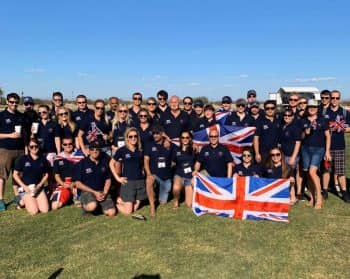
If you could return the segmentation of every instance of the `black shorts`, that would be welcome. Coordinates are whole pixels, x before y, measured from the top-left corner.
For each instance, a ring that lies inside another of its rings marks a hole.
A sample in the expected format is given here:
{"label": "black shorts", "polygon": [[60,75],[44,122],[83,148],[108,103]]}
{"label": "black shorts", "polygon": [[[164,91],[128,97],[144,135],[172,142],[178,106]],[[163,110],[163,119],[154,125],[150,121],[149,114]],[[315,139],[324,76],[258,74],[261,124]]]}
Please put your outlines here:
{"label": "black shorts", "polygon": [[120,191],[120,195],[121,199],[125,202],[134,202],[137,200],[143,201],[142,200],[146,199],[145,182],[144,180],[129,180],[126,185],[121,185]]}
{"label": "black shorts", "polygon": [[96,202],[100,205],[103,211],[104,212],[115,207],[114,203],[109,193],[104,200],[100,202],[98,201],[97,201],[95,195],[89,192],[82,192],[80,197],[80,201],[83,206],[89,204],[87,203]]}

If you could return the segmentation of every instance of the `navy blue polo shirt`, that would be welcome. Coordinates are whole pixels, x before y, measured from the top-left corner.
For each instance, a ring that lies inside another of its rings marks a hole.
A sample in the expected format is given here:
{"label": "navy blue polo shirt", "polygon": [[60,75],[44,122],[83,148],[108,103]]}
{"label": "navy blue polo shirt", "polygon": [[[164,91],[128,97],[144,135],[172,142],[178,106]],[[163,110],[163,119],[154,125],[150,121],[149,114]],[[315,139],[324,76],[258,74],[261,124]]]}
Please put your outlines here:
{"label": "navy blue polo shirt", "polygon": [[150,115],[150,119],[149,121],[151,126],[156,126],[154,125],[160,124],[160,115],[157,113],[156,112],[152,118]]}
{"label": "navy blue polo shirt", "polygon": [[82,120],[79,129],[83,131],[84,132],[83,139],[85,145],[87,145],[91,142],[98,141],[100,147],[105,147],[109,145],[103,138],[103,136],[100,132],[104,134],[109,134],[111,130],[111,125],[108,121],[108,124],[103,116],[100,120],[92,119],[88,119]]}
{"label": "navy blue polo shirt", "polygon": [[139,180],[144,178],[143,171],[143,155],[142,151],[136,149],[134,152],[130,150],[125,146],[119,148],[114,156],[114,159],[122,164],[122,175],[123,177],[127,177],[128,180]]}
{"label": "navy blue polo shirt", "polygon": [[143,149],[152,142],[153,142],[152,129],[152,127],[150,126],[144,130],[143,130],[139,125],[138,130],[140,134],[141,141]]}
{"label": "navy blue polo shirt", "polygon": [[272,121],[271,121],[265,117],[260,117],[256,122],[256,130],[255,135],[260,137],[259,138],[259,149],[260,153],[265,153],[269,152],[272,148],[277,146],[278,142],[278,139],[281,125],[280,124],[280,119],[276,118]]}
{"label": "navy blue polo shirt", "polygon": [[110,123],[113,119],[115,115],[115,112],[110,110],[106,112],[107,118]]}
{"label": "navy blue polo shirt", "polygon": [[94,111],[90,109],[85,110],[87,111],[81,111],[77,110],[73,112],[72,113],[71,117],[72,119],[76,124],[79,129],[79,127],[82,121],[87,120],[85,119],[90,119],[90,120],[94,118]]}
{"label": "navy blue polo shirt", "polygon": [[125,143],[124,136],[125,132],[128,127],[133,127],[130,121],[129,125],[126,121],[122,121],[124,122],[119,122],[115,124],[113,132],[113,145],[118,146],[116,147],[121,147],[121,145],[118,145],[118,141],[120,144],[122,141],[124,145]]}
{"label": "navy blue polo shirt", "polygon": [[61,159],[56,159],[54,162],[53,169],[53,173],[56,174],[60,175],[60,176],[63,181],[66,177],[70,177],[72,178],[74,174],[74,166],[75,164],[71,161],[65,158],[59,158]]}
{"label": "navy blue polo shirt", "polygon": [[77,127],[72,131],[69,125],[64,126],[58,125],[56,130],[55,131],[55,137],[60,137],[60,139],[67,138],[73,138],[77,137],[78,132],[78,128]]}
{"label": "navy blue polo shirt", "polygon": [[14,169],[22,173],[22,177],[21,178],[24,183],[28,186],[28,185],[33,184],[37,185],[42,179],[45,174],[49,172],[50,168],[49,163],[44,156],[40,156],[35,160],[29,155],[23,155],[16,160]]}
{"label": "navy blue polo shirt", "polygon": [[175,170],[175,174],[181,177],[190,178],[192,178],[192,173],[194,169],[194,165],[196,160],[196,156],[194,153],[186,152],[182,151],[179,146],[174,146],[172,154],[172,161],[175,162],[176,166]]}
{"label": "navy blue polo shirt", "polygon": [[242,163],[239,164],[234,166],[233,171],[233,173],[235,173],[239,175],[240,176],[259,176],[259,178],[262,174],[261,166],[256,164],[251,164],[246,168]]}
{"label": "navy blue polo shirt", "polygon": [[290,124],[281,128],[280,133],[279,139],[279,143],[284,154],[284,155],[289,157],[292,156],[295,147],[296,141],[301,141],[302,130],[300,126],[297,122],[296,123],[295,121]]}
{"label": "navy blue polo shirt", "polygon": [[196,115],[190,115],[190,130],[195,131],[197,131],[203,128],[197,129],[198,128],[196,127],[200,125],[201,124],[198,124],[203,118],[204,117],[200,117]]}
{"label": "navy blue polo shirt", "polygon": [[111,178],[111,173],[109,167],[109,157],[105,153],[101,152],[99,160],[97,164],[90,159],[90,157],[85,158],[75,165],[74,169],[74,173],[73,177],[74,181],[79,181],[94,190],[99,191],[103,191],[106,180]]}
{"label": "navy blue polo shirt", "polygon": [[[349,125],[350,123],[350,113],[340,106],[337,111],[334,111],[329,107],[326,112],[324,116],[329,122],[331,134],[331,150],[344,150],[345,148],[345,136],[344,131],[338,130],[337,125],[338,125],[343,122],[345,123],[343,124]],[[335,123],[338,122],[338,124]]]}
{"label": "navy blue polo shirt", "polygon": [[144,155],[149,157],[150,159],[150,165],[151,173],[155,175],[164,180],[169,179],[172,177],[172,170],[171,166],[172,158],[172,152],[173,146],[172,144],[169,148],[165,148],[162,144],[158,144],[154,142],[152,142],[147,146],[145,150]]}
{"label": "navy blue polo shirt", "polygon": [[172,139],[180,137],[181,133],[184,131],[188,131],[190,127],[189,118],[188,114],[184,111],[180,111],[180,114],[175,118],[171,112],[170,110],[169,110],[162,113],[160,119],[160,124],[164,127],[165,131],[166,134]]}
{"label": "navy blue polo shirt", "polygon": [[210,176],[219,177],[227,177],[227,163],[233,162],[232,156],[227,147],[219,143],[215,148],[210,145],[207,145],[202,148],[200,152],[197,160],[201,163],[202,168],[208,172]]}
{"label": "navy blue polo shirt", "polygon": [[207,121],[209,120],[205,118],[202,118],[198,120],[195,127],[194,126],[194,131],[197,131],[208,128],[209,127],[217,124],[218,122],[214,119],[210,120],[212,121]]}
{"label": "navy blue polo shirt", "polygon": [[[0,133],[7,134],[9,134],[15,132],[15,126],[17,125],[21,125],[22,127],[22,132],[24,129],[24,125],[23,114],[17,111],[14,113],[10,112],[6,109],[1,112],[0,113]],[[21,138],[15,139],[11,139],[7,138],[5,139],[0,139],[0,148],[2,148],[10,150],[19,150],[24,149],[24,141],[22,136]]]}
{"label": "navy blue polo shirt", "polygon": [[224,125],[229,125],[243,127],[249,127],[254,126],[254,120],[249,114],[245,113],[245,117],[242,119],[241,120],[237,113],[238,112],[232,112],[226,117]]}
{"label": "navy blue polo shirt", "polygon": [[264,168],[263,173],[263,177],[268,178],[274,178],[278,179],[282,178],[282,166],[278,166],[280,167],[266,168]]}
{"label": "navy blue polo shirt", "polygon": [[305,135],[305,137],[302,143],[302,144],[306,146],[317,147],[321,147],[325,148],[325,137],[324,132],[329,129],[328,121],[324,118],[322,117],[318,118],[317,118],[312,124],[308,118],[303,119],[302,122],[302,126],[303,130],[304,130],[310,127],[311,131],[309,135]]}
{"label": "navy blue polo shirt", "polygon": [[135,111],[131,108],[129,108],[128,113],[129,111],[129,115],[130,115],[132,120],[135,126],[136,124],[138,127],[139,120],[138,113],[134,112]]}
{"label": "navy blue polo shirt", "polygon": [[54,152],[55,153],[57,152],[55,142],[55,135],[57,134],[56,130],[60,128],[59,127],[58,125],[55,121],[49,120],[48,120],[45,125],[41,120],[39,123],[38,131],[37,136],[37,138],[40,144],[40,148],[43,153],[50,153]]}

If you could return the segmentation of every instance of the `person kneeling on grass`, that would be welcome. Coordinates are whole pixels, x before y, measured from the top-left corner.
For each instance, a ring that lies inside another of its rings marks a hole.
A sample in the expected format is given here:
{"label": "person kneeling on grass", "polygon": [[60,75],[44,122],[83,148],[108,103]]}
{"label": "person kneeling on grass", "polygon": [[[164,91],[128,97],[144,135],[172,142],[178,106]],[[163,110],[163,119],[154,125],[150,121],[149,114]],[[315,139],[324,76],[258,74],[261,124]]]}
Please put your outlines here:
{"label": "person kneeling on grass", "polygon": [[43,188],[44,184],[47,182],[49,174],[49,163],[43,155],[39,151],[39,142],[35,139],[30,139],[28,146],[29,154],[21,156],[16,160],[13,176],[14,180],[19,184],[19,188],[14,190],[17,197],[20,197],[19,205],[24,206],[30,215],[34,215],[40,212],[47,213],[49,210],[48,200],[45,192]]}
{"label": "person kneeling on grass", "polygon": [[[54,176],[57,186],[54,190],[50,198],[51,206],[52,210],[58,209],[67,204],[71,197],[73,192],[74,198],[77,197],[77,190],[73,181],[72,181],[74,165],[84,157],[82,156],[77,156],[74,154],[73,145],[74,145],[73,138],[69,137],[62,140],[62,146],[63,150],[56,158],[54,162],[53,171]],[[80,202],[75,198],[74,202],[76,206],[80,207]]]}
{"label": "person kneeling on grass", "polygon": [[125,146],[119,148],[109,164],[112,172],[116,180],[121,184],[120,195],[117,199],[117,207],[120,212],[126,215],[129,215],[138,209],[142,200],[146,198],[143,164],[143,153],[142,153],[140,136],[136,128],[127,128],[124,138]]}
{"label": "person kneeling on grass", "polygon": [[109,193],[109,191],[111,184],[111,174],[108,166],[109,164],[109,156],[103,152],[101,152],[98,142],[94,142],[89,145],[89,156],[83,159],[75,166],[74,171],[73,179],[76,183],[76,187],[82,191],[80,198],[83,210],[83,213],[90,213],[95,211],[99,205],[101,206],[103,213],[108,216],[114,216],[116,212],[115,206]]}

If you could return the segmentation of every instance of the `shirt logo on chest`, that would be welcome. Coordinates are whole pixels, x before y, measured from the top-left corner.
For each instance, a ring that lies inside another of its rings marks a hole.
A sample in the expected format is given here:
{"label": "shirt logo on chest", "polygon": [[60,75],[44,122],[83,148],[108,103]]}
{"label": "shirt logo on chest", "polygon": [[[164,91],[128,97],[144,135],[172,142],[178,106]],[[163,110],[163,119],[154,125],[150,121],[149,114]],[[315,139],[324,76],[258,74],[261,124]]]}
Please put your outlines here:
{"label": "shirt logo on chest", "polygon": [[90,168],[86,168],[88,169],[85,169],[85,173],[88,174],[92,173],[94,171]]}
{"label": "shirt logo on chest", "polygon": [[205,156],[209,156],[209,152],[205,152],[204,155]]}
{"label": "shirt logo on chest", "polygon": [[165,124],[171,124],[171,120],[169,119],[168,118],[165,122]]}
{"label": "shirt logo on chest", "polygon": [[29,162],[25,162],[24,168],[25,167],[31,167],[31,163]]}
{"label": "shirt logo on chest", "polygon": [[131,154],[127,153],[126,155],[125,153],[125,158],[128,159],[132,158],[131,157]]}
{"label": "shirt logo on chest", "polygon": [[263,129],[265,130],[269,128],[269,126],[265,124],[264,126],[263,124]]}
{"label": "shirt logo on chest", "polygon": [[80,121],[81,119],[80,115],[79,117],[78,115],[75,119],[77,120],[75,121]]}
{"label": "shirt logo on chest", "polygon": [[59,163],[59,166],[63,166],[64,165],[64,161],[59,161],[58,165]]}
{"label": "shirt logo on chest", "polygon": [[11,119],[7,118],[5,121],[6,124],[10,124],[11,123]]}
{"label": "shirt logo on chest", "polygon": [[157,151],[157,147],[152,147],[152,151],[155,152]]}

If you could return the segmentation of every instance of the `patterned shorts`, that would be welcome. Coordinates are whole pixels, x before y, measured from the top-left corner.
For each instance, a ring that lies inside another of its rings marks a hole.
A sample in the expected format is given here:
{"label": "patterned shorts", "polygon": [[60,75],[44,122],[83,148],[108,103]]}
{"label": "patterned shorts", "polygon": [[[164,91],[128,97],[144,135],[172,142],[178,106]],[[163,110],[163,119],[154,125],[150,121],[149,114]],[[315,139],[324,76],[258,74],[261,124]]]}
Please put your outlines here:
{"label": "patterned shorts", "polygon": [[331,150],[332,162],[332,163],[334,170],[334,174],[338,175],[339,176],[344,176],[345,174],[345,150]]}

